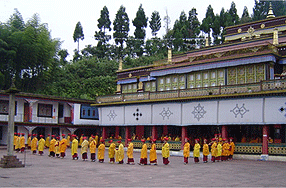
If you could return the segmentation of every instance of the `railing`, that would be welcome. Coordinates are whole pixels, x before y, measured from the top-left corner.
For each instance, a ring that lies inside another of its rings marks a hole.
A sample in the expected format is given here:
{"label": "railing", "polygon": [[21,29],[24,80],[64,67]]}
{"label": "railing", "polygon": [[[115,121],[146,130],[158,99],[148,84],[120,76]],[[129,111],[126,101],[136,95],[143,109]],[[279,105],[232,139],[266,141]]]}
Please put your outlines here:
{"label": "railing", "polygon": [[278,79],[276,80],[271,80],[263,81],[256,83],[233,85],[219,86],[199,88],[186,89],[176,90],[165,91],[149,92],[144,92],[130,93],[122,94],[107,96],[103,96],[97,97],[97,103],[101,103],[120,102],[129,101],[152,100],[157,99],[170,99],[174,98],[193,97],[199,96],[218,95],[228,94],[245,93],[259,92],[275,90],[281,90],[286,89],[286,79]]}
{"label": "railing", "polygon": [[[240,154],[261,154],[262,152],[262,143],[235,143],[235,153]],[[286,156],[286,144],[284,143],[280,143],[278,144],[269,144],[268,147],[268,151],[269,155],[275,155]]]}

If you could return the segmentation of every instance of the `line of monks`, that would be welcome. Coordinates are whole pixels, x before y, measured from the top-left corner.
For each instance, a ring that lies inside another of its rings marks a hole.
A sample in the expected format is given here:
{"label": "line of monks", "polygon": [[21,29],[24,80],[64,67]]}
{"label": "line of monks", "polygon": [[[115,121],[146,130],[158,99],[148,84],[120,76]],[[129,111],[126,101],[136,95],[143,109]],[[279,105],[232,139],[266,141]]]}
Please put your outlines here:
{"label": "line of monks", "polygon": [[[80,141],[77,140],[77,135],[68,134],[67,139],[65,134],[62,134],[62,139],[51,134],[51,141],[50,138],[50,134],[45,140],[43,135],[40,135],[39,141],[36,134],[30,135],[29,133],[27,143],[28,149],[31,149],[32,154],[36,154],[38,149],[39,155],[44,155],[44,148],[49,148],[49,157],[53,157],[64,158],[66,155],[66,148],[71,147],[72,160],[78,160],[78,147],[81,146],[81,157],[84,161],[88,159],[88,149],[90,153],[90,158],[92,162],[96,162],[96,149],[98,150],[97,155],[98,160],[100,163],[104,163],[105,149],[105,139],[100,138],[98,145],[98,136],[92,136],[88,139],[83,134],[80,138]],[[226,138],[221,138],[220,134],[216,134],[209,144],[206,139],[204,139],[203,150],[203,162],[207,164],[209,153],[210,155],[209,147],[211,147],[211,162],[220,161],[226,161],[232,158],[235,148],[232,138],[229,138],[229,142]],[[109,140],[110,145],[108,151],[109,163],[113,163],[124,164],[124,147],[121,140],[117,141],[119,145],[118,149],[113,141],[114,140]],[[25,140],[24,133],[15,133],[14,138],[14,144],[16,152],[24,152],[25,148]],[[164,136],[164,141],[162,149],[163,164],[168,165],[169,163],[170,151],[168,142],[169,138]],[[150,165],[157,165],[156,139],[151,139],[151,146],[149,158]],[[147,165],[148,161],[146,139],[141,139],[142,145],[139,165]],[[135,164],[133,156],[133,146],[132,139],[127,139],[127,164]],[[188,164],[188,159],[190,156],[190,147],[189,138],[185,138],[185,143],[183,152],[184,160],[184,164]],[[195,144],[193,150],[194,163],[198,163],[200,156],[200,148],[199,139],[195,139]]]}

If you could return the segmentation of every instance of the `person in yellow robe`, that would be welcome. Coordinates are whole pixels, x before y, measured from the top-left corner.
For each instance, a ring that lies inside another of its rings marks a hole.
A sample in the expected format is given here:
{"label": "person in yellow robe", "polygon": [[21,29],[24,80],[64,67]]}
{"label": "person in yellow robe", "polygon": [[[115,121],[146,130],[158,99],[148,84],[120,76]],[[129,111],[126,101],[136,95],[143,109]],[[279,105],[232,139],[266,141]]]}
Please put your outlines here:
{"label": "person in yellow robe", "polygon": [[97,144],[95,140],[95,136],[93,136],[93,140],[91,142],[89,146],[90,150],[91,157],[91,161],[94,162],[96,161],[96,148]]}
{"label": "person in yellow robe", "polygon": [[69,148],[70,147],[71,139],[71,134],[69,132],[68,135],[66,139],[67,139],[67,147]]}
{"label": "person in yellow robe", "polygon": [[166,165],[168,165],[170,161],[168,159],[170,156],[169,148],[168,139],[169,141],[168,137],[165,137],[164,139],[164,143],[162,149],[163,164]]}
{"label": "person in yellow robe", "polygon": [[20,134],[22,135],[20,138],[20,144],[21,152],[22,154],[25,150],[25,136],[24,138],[25,134],[24,133]]}
{"label": "person in yellow robe", "polygon": [[103,139],[100,140],[101,143],[98,148],[98,158],[100,163],[103,163],[104,161],[105,146],[105,140]]}
{"label": "person in yellow robe", "polygon": [[28,133],[27,145],[28,149],[31,149],[31,136],[33,135],[29,134]]}
{"label": "person in yellow robe", "polygon": [[234,153],[235,149],[235,145],[233,141],[233,139],[231,136],[230,141],[230,146],[229,159],[231,159],[232,161]]}
{"label": "person in yellow robe", "polygon": [[180,139],[178,135],[175,139],[175,142],[180,142]]}
{"label": "person in yellow robe", "polygon": [[221,160],[222,148],[221,142],[218,142],[217,147],[217,152],[216,161],[220,162],[219,161]]}
{"label": "person in yellow robe", "polygon": [[87,137],[83,137],[83,141],[81,147],[82,160],[84,161],[87,160],[87,154],[88,150],[89,142],[87,139]]}
{"label": "person in yellow robe", "polygon": [[186,137],[185,139],[184,150],[183,148],[184,163],[185,165],[188,164],[188,159],[190,155],[190,147],[189,138]]}
{"label": "person in yellow robe", "polygon": [[92,133],[88,140],[89,143],[92,143],[90,142],[94,139],[94,135]]}
{"label": "person in yellow robe", "polygon": [[224,161],[228,160],[230,146],[227,139],[224,138],[222,141],[223,141],[222,150],[222,155],[221,160]]}
{"label": "person in yellow robe", "polygon": [[45,136],[41,135],[40,134],[40,139],[38,143],[38,147],[39,155],[41,155],[42,156],[44,152],[43,153],[45,146],[45,141],[43,137]]}
{"label": "person in yellow robe", "polygon": [[50,147],[50,134],[48,134],[48,136],[45,141],[45,147],[48,148]]}
{"label": "person in yellow robe", "polygon": [[55,149],[55,153],[57,158],[60,158],[60,137],[58,137],[60,136],[56,137]]}
{"label": "person in yellow robe", "polygon": [[139,165],[147,165],[147,146],[145,142],[145,139],[142,139],[141,142],[143,143],[142,146],[141,152]]}
{"label": "person in yellow robe", "polygon": [[83,143],[83,138],[84,134],[82,134],[79,140],[79,145],[81,148],[82,141]]}
{"label": "person in yellow robe", "polygon": [[217,156],[217,143],[215,138],[213,138],[211,144],[210,142],[211,148],[211,157],[212,155],[211,161],[214,162],[215,162],[215,160]]}
{"label": "person in yellow robe", "polygon": [[209,145],[207,143],[207,139],[204,139],[203,150],[203,162],[206,163],[208,162],[209,149]]}
{"label": "person in yellow robe", "polygon": [[98,146],[99,142],[99,137],[97,132],[95,136],[95,141],[97,145],[95,146]]}
{"label": "person in yellow robe", "polygon": [[201,147],[199,143],[199,139],[195,139],[195,144],[193,150],[193,152],[194,162],[197,163],[199,162],[200,153],[200,149]]}
{"label": "person in yellow robe", "polygon": [[15,131],[14,135],[14,139],[13,142],[14,146],[14,150],[16,150],[16,141],[18,137],[17,135],[18,135]]}
{"label": "person in yellow robe", "polygon": [[63,159],[65,156],[65,154],[67,147],[68,142],[66,138],[64,137],[67,135],[63,134],[62,135],[62,139],[59,144],[61,157]]}
{"label": "person in yellow robe", "polygon": [[119,145],[117,153],[118,157],[118,162],[119,164],[123,164],[124,162],[124,147],[120,139],[119,142],[118,140]]}
{"label": "person in yellow robe", "polygon": [[157,164],[157,160],[156,145],[156,139],[152,139],[151,141],[152,143],[150,151],[150,164],[158,165]]}
{"label": "person in yellow robe", "polygon": [[71,135],[71,142],[72,140],[71,151],[72,159],[75,160],[75,159],[78,160],[78,141],[76,137],[78,136],[74,135]]}
{"label": "person in yellow robe", "polygon": [[31,150],[33,154],[36,154],[37,152],[37,148],[38,140],[35,133],[34,135],[33,133],[33,138],[31,142]]}
{"label": "person in yellow robe", "polygon": [[115,155],[115,150],[116,146],[114,142],[113,144],[113,140],[109,140],[108,143],[110,143],[109,150],[108,148],[108,153],[110,161],[109,163],[114,163],[115,161],[115,157],[114,159]]}
{"label": "person in yellow robe", "polygon": [[49,153],[50,151],[49,156],[50,157],[52,157],[50,156],[55,157],[55,146],[56,142],[55,135],[51,135],[51,139],[52,138],[50,142],[49,149]]}
{"label": "person in yellow robe", "polygon": [[127,139],[128,143],[127,154],[128,159],[127,160],[127,164],[133,164],[134,165],[133,150],[133,146],[134,148],[132,141],[131,143],[132,140],[131,139]]}
{"label": "person in yellow robe", "polygon": [[21,134],[19,133],[17,133],[16,146],[15,147],[17,154],[19,152],[21,148],[20,141]]}

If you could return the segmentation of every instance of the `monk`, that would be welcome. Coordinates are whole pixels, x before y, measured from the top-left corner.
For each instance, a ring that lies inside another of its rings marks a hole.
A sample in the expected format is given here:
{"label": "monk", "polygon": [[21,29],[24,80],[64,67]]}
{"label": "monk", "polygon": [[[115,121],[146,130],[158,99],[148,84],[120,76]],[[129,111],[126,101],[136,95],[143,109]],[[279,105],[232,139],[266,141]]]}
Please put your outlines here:
{"label": "monk", "polygon": [[64,137],[67,135],[63,134],[62,135],[62,139],[59,144],[59,147],[62,160],[65,156],[65,154],[67,147],[67,142],[68,142],[66,138]]}
{"label": "monk", "polygon": [[134,165],[133,150],[133,143],[131,142],[132,140],[131,139],[127,139],[128,143],[127,156],[128,157],[127,164],[133,164]]}
{"label": "monk", "polygon": [[220,162],[219,161],[221,160],[222,148],[221,142],[218,142],[217,147],[217,152],[216,161]]}
{"label": "monk", "polygon": [[98,158],[100,163],[103,163],[104,161],[105,146],[105,140],[103,139],[100,140],[101,143],[98,148]]}
{"label": "monk", "polygon": [[18,137],[17,135],[18,135],[15,131],[14,135],[14,139],[13,142],[14,146],[14,150],[16,150],[16,141]]}
{"label": "monk", "polygon": [[152,143],[150,151],[150,164],[158,165],[157,164],[157,160],[156,145],[156,139],[152,139],[151,142]]}
{"label": "monk", "polygon": [[49,153],[50,151],[49,156],[50,157],[52,157],[50,156],[55,157],[55,143],[56,145],[55,135],[51,135],[52,139],[51,139],[49,147]]}
{"label": "monk", "polygon": [[206,163],[208,162],[209,149],[209,145],[207,143],[207,139],[204,139],[203,152],[203,162]]}
{"label": "monk", "polygon": [[60,158],[60,137],[58,137],[60,136],[56,137],[55,149],[55,153],[57,158]]}
{"label": "monk", "polygon": [[232,161],[234,153],[235,149],[235,145],[233,141],[233,139],[234,138],[230,137],[229,142],[230,142],[230,146],[229,159],[231,159]]}
{"label": "monk", "polygon": [[113,140],[109,140],[108,143],[110,143],[109,150],[108,149],[109,159],[110,159],[109,163],[114,163],[115,161],[114,156],[115,158],[115,150],[116,146],[113,142]]}
{"label": "monk", "polygon": [[190,155],[190,147],[189,138],[186,137],[185,139],[184,150],[183,149],[184,163],[185,165],[188,164],[188,159]]}
{"label": "monk", "polygon": [[17,153],[19,152],[21,148],[20,141],[21,133],[17,133],[16,144],[15,148]]}
{"label": "monk", "polygon": [[170,157],[169,148],[168,139],[169,141],[168,137],[165,137],[164,139],[164,143],[162,149],[163,164],[166,165],[168,165],[170,161],[167,159]]}
{"label": "monk", "polygon": [[28,149],[31,149],[31,136],[33,135],[29,134],[28,133],[27,145]]}
{"label": "monk", "polygon": [[141,151],[140,160],[139,165],[147,165],[147,146],[145,142],[145,139],[142,139],[141,142],[143,143]]}
{"label": "monk", "polygon": [[43,152],[45,147],[45,143],[44,136],[42,135],[40,135],[40,139],[38,143],[38,147],[39,155],[41,155],[42,156],[44,152]]}
{"label": "monk", "polygon": [[78,136],[74,135],[71,135],[71,138],[70,136],[72,143],[71,148],[71,152],[72,158],[74,161],[75,159],[78,160],[78,141],[76,137]]}
{"label": "monk", "polygon": [[194,161],[195,163],[199,163],[200,151],[201,145],[200,147],[199,140],[200,139],[195,139],[195,144],[193,149],[193,153]]}
{"label": "monk", "polygon": [[119,164],[123,164],[124,162],[124,147],[121,141],[121,140],[118,141],[119,145],[118,152],[117,151],[118,159]]}
{"label": "monk", "polygon": [[25,134],[24,133],[20,134],[22,135],[20,138],[20,146],[21,150],[20,148],[22,154],[25,150],[25,136],[24,138]]}
{"label": "monk", "polygon": [[70,145],[71,139],[71,134],[69,132],[68,135],[66,139],[67,139],[67,146],[69,149]]}
{"label": "monk", "polygon": [[97,143],[95,139],[95,136],[93,136],[93,138],[89,146],[90,147],[91,161],[94,162],[96,161],[96,149]]}
{"label": "monk", "polygon": [[222,150],[222,161],[224,161],[228,160],[230,146],[227,140],[227,139],[224,138],[222,141],[223,141]]}
{"label": "monk", "polygon": [[33,154],[36,154],[37,152],[37,146],[38,140],[35,133],[34,135],[33,133],[33,138],[31,142],[31,150]]}
{"label": "monk", "polygon": [[48,136],[45,141],[45,147],[48,148],[50,147],[50,134],[48,134]]}
{"label": "monk", "polygon": [[95,136],[95,141],[97,145],[99,144],[99,140],[97,139],[99,139],[98,134],[97,132]]}
{"label": "monk", "polygon": [[81,148],[82,141],[83,143],[83,138],[84,134],[82,134],[79,141],[79,145]]}
{"label": "monk", "polygon": [[211,157],[212,155],[211,161],[214,162],[215,162],[215,160],[217,156],[217,145],[216,138],[213,138],[211,144],[210,142],[211,146]]}
{"label": "monk", "polygon": [[89,140],[88,142],[87,137],[83,137],[83,141],[81,145],[81,149],[82,159],[83,161],[87,160],[87,153],[89,144]]}

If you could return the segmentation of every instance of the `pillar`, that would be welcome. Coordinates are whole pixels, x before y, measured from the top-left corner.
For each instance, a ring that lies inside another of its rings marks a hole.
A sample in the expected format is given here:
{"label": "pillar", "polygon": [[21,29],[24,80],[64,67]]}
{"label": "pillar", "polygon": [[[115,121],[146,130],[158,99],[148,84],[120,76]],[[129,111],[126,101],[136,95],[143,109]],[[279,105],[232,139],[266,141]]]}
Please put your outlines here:
{"label": "pillar", "polygon": [[118,138],[119,134],[119,126],[116,126],[115,129],[115,138]]}
{"label": "pillar", "polygon": [[228,138],[227,126],[226,125],[222,125],[222,138]]}
{"label": "pillar", "polygon": [[74,104],[70,104],[70,108],[71,106],[70,111],[70,123],[74,124]]}
{"label": "pillar", "polygon": [[152,129],[152,137],[153,139],[157,139],[158,137],[157,126],[153,126]]}
{"label": "pillar", "polygon": [[167,125],[164,125],[163,128],[163,134],[164,136],[168,135],[168,129]]}
{"label": "pillar", "polygon": [[7,155],[9,156],[13,156],[13,146],[14,136],[13,138],[14,132],[14,125],[15,109],[15,93],[10,93],[9,98],[9,109],[8,114],[9,118],[8,123],[8,127],[7,144]]}
{"label": "pillar", "polygon": [[262,142],[262,152],[261,159],[264,160],[268,160],[268,135],[269,127],[268,125],[264,125],[263,128],[263,132],[262,130],[263,135]]}
{"label": "pillar", "polygon": [[33,106],[38,100],[26,99],[26,100],[29,104],[29,108],[28,106],[29,112],[28,111],[29,114],[29,122],[32,122]]}
{"label": "pillar", "polygon": [[107,138],[107,131],[105,126],[103,126],[102,129],[102,138],[105,139]]}
{"label": "pillar", "polygon": [[182,127],[181,140],[181,150],[183,150],[185,142],[185,138],[187,137],[187,131],[186,126],[184,126]]}
{"label": "pillar", "polygon": [[130,131],[130,127],[128,126],[126,126],[125,131],[125,147],[127,147],[127,139],[130,139],[131,138]]}

